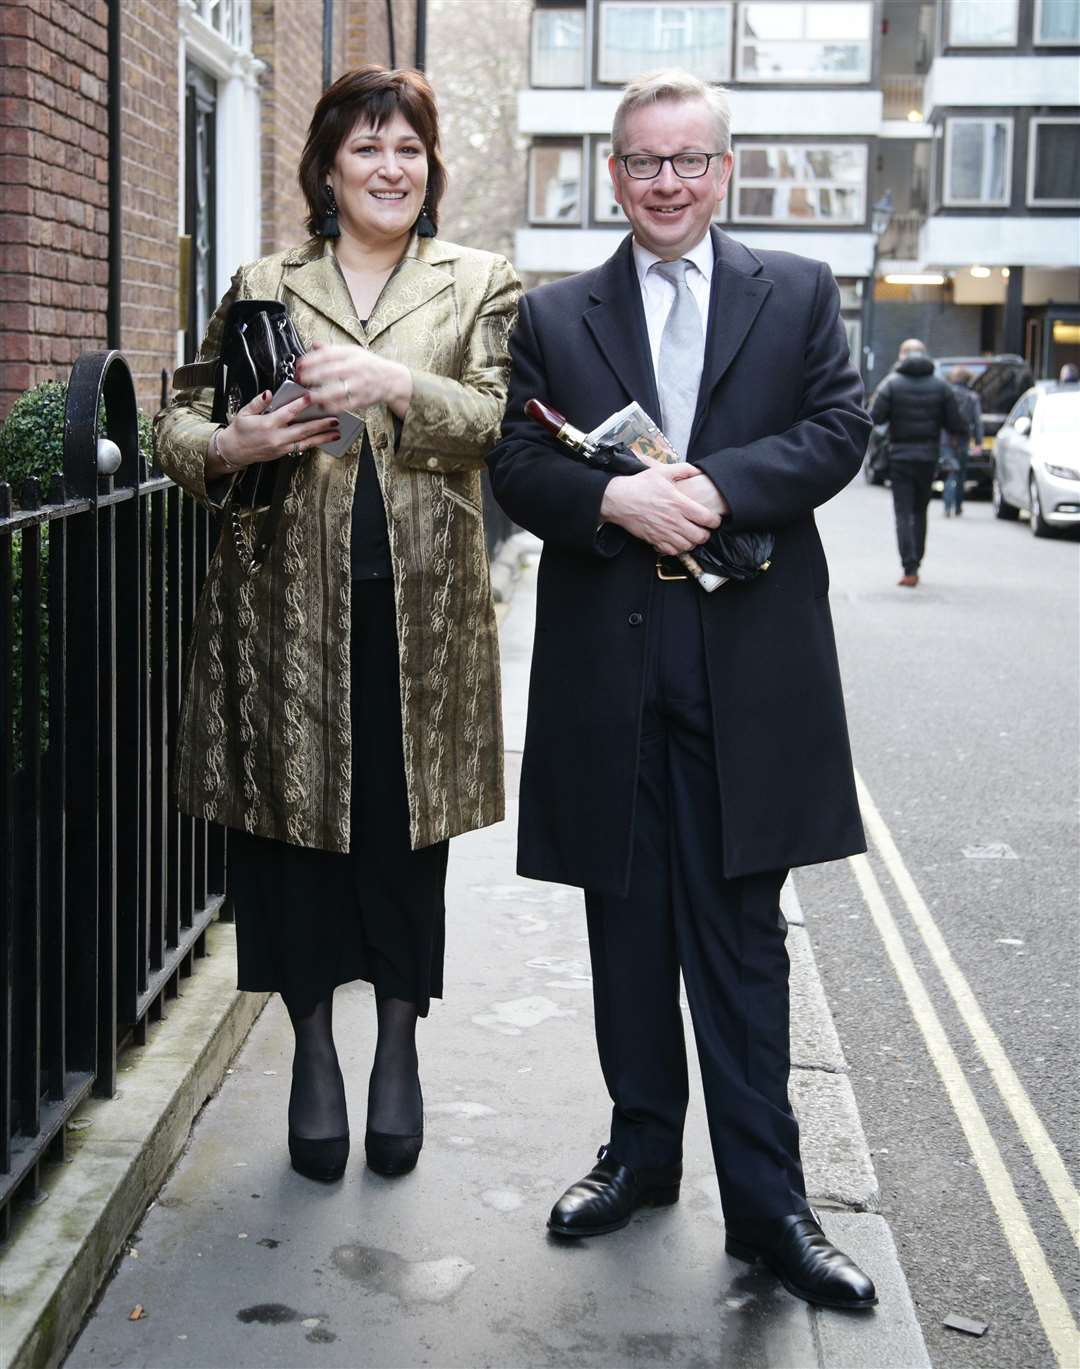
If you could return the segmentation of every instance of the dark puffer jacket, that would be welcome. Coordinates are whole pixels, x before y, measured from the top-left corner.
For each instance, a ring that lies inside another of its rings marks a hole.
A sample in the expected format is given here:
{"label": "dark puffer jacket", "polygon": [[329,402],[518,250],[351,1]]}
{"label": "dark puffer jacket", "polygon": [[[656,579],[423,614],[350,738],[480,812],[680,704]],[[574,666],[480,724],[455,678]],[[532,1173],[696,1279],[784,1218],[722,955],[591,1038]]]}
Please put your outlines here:
{"label": "dark puffer jacket", "polygon": [[937,461],[941,429],[966,436],[969,426],[950,384],[935,375],[933,361],[926,353],[909,353],[879,385],[872,401],[871,414],[874,425],[889,423],[889,459]]}

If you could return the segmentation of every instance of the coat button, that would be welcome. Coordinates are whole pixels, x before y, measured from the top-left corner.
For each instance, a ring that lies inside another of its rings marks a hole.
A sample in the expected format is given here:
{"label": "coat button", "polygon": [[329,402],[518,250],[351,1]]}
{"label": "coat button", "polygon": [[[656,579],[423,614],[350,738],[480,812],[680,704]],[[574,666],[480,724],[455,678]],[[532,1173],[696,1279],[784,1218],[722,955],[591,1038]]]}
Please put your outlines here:
{"label": "coat button", "polygon": [[438,459],[434,457],[429,457],[426,464],[428,468],[434,470],[438,469],[439,463]]}
{"label": "coat button", "polygon": [[629,615],[628,621],[629,625],[635,627],[641,625],[644,620],[643,615],[639,612],[634,612]]}

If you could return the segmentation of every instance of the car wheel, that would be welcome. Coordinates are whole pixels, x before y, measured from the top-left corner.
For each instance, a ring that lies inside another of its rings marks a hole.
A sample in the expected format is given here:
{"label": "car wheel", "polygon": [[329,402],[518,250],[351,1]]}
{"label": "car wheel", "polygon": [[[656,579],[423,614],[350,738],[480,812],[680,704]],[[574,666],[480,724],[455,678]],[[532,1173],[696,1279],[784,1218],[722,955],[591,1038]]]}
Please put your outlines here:
{"label": "car wheel", "polygon": [[1019,515],[1019,509],[1007,502],[1004,497],[996,473],[992,479],[991,496],[993,508],[996,518],[1007,521],[1015,521]]}
{"label": "car wheel", "polygon": [[1038,538],[1047,538],[1052,536],[1054,531],[1044,519],[1040,495],[1036,479],[1033,473],[1029,475],[1030,529],[1033,535]]}

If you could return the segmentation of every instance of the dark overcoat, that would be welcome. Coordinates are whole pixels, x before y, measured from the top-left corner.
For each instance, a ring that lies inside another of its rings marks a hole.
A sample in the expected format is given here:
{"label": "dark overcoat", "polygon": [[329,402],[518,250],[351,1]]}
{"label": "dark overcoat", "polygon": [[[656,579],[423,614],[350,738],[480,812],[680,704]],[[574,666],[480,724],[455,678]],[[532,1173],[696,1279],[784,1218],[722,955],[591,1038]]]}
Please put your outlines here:
{"label": "dark overcoat", "polygon": [[[730,504],[732,529],[772,529],[777,539],[771,568],[748,585],[731,583],[699,600],[713,707],[720,800],[715,825],[726,877],[835,859],[866,849],[857,804],[828,597],[829,577],[812,511],[843,488],[859,470],[870,430],[860,380],[850,363],[835,281],[826,265],[788,253],[751,251],[714,228],[715,256],[706,354],[688,459],[707,473]],[[580,275],[539,287],[524,297],[511,343],[511,382],[501,441],[488,459],[496,498],[511,517],[543,539],[520,809],[518,870],[522,875],[618,894],[628,890],[648,615],[667,587],[655,577],[655,552],[613,526],[597,531],[607,474],[578,465],[522,413],[530,396],[544,398],[586,431],[635,398],[659,422],[659,408],[630,237],[604,265]]]}

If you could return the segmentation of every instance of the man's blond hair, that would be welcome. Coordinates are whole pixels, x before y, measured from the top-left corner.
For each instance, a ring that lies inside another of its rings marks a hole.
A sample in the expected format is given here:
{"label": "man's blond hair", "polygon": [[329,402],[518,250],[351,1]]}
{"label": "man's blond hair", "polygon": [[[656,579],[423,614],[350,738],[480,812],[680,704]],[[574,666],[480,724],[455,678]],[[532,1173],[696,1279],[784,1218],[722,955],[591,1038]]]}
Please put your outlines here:
{"label": "man's blond hair", "polygon": [[731,146],[731,113],[727,94],[721,86],[709,84],[680,68],[666,68],[637,77],[626,86],[614,117],[612,132],[613,154],[619,157],[624,151],[624,134],[626,119],[637,109],[658,102],[679,102],[701,100],[707,105],[714,120],[716,131],[716,146],[701,151],[727,153]]}

